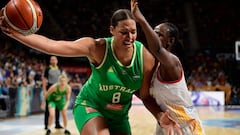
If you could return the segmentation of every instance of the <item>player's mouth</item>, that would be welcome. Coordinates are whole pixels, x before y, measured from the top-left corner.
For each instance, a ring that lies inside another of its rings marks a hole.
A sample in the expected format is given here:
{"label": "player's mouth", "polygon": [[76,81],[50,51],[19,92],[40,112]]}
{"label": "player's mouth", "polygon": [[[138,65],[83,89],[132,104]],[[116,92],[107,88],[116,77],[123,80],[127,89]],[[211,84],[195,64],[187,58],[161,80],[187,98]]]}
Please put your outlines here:
{"label": "player's mouth", "polygon": [[124,40],[123,45],[128,46],[132,46],[133,42],[131,41],[125,41]]}

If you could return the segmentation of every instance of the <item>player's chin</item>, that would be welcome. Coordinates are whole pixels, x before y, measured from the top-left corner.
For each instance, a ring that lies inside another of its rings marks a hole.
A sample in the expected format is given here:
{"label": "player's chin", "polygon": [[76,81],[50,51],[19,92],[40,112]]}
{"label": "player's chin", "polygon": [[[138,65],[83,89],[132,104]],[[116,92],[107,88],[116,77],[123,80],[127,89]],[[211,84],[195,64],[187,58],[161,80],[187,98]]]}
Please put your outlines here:
{"label": "player's chin", "polygon": [[132,47],[133,45],[133,43],[131,42],[123,42],[123,45],[126,47]]}
{"label": "player's chin", "polygon": [[123,44],[125,48],[131,48],[133,45],[134,44]]}

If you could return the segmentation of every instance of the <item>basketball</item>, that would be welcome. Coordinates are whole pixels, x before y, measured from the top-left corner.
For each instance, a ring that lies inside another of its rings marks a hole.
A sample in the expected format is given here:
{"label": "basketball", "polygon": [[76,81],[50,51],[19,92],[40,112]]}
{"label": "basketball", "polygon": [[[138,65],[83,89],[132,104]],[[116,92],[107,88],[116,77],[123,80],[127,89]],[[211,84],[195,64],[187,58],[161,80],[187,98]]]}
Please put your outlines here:
{"label": "basketball", "polygon": [[43,18],[43,16],[41,8],[37,2],[33,0],[10,0],[6,5],[3,12],[6,22],[11,28],[23,34],[24,35],[29,35],[37,32],[42,24]]}

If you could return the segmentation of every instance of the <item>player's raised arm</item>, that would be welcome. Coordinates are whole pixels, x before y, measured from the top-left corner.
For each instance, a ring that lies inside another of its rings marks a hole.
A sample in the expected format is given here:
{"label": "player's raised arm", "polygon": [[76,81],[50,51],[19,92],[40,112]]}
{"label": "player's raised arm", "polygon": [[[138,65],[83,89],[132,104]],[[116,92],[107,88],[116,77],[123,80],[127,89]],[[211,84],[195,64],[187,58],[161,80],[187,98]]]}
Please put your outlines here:
{"label": "player's raised arm", "polygon": [[152,28],[147,21],[141,12],[138,6],[138,1],[136,0],[131,0],[131,11],[134,16],[136,21],[141,25],[141,27],[143,30],[145,34],[146,38],[148,44],[146,44],[149,48],[151,53],[155,54],[157,50],[159,50],[161,47],[161,42],[158,37],[156,33],[152,30]]}
{"label": "player's raised arm", "polygon": [[158,34],[154,31],[145,18],[141,12],[138,5],[138,1],[136,0],[131,0],[131,11],[134,16],[136,21],[138,22],[143,30],[144,33],[147,41],[147,43],[146,45],[150,52],[163,64],[167,66],[171,66],[174,65],[176,61],[175,57],[172,57],[171,53],[164,48],[164,44],[162,42],[159,38]]}

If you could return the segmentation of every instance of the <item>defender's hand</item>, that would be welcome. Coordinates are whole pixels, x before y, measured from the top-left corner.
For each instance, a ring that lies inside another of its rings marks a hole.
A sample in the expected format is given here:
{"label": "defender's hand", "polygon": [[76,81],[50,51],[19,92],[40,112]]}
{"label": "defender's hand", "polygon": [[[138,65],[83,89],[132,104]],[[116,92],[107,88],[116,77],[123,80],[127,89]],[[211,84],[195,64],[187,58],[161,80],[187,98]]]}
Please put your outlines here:
{"label": "defender's hand", "polygon": [[169,110],[167,110],[167,111],[163,113],[159,113],[159,119],[160,117],[159,122],[161,127],[165,129],[168,135],[174,135],[174,131],[176,131],[178,135],[182,135],[182,132],[179,124],[172,118],[171,117],[169,113]]}
{"label": "defender's hand", "polygon": [[144,19],[145,19],[140,10],[139,11],[138,2],[137,0],[131,0],[131,12],[133,15],[136,21],[138,22]]}

